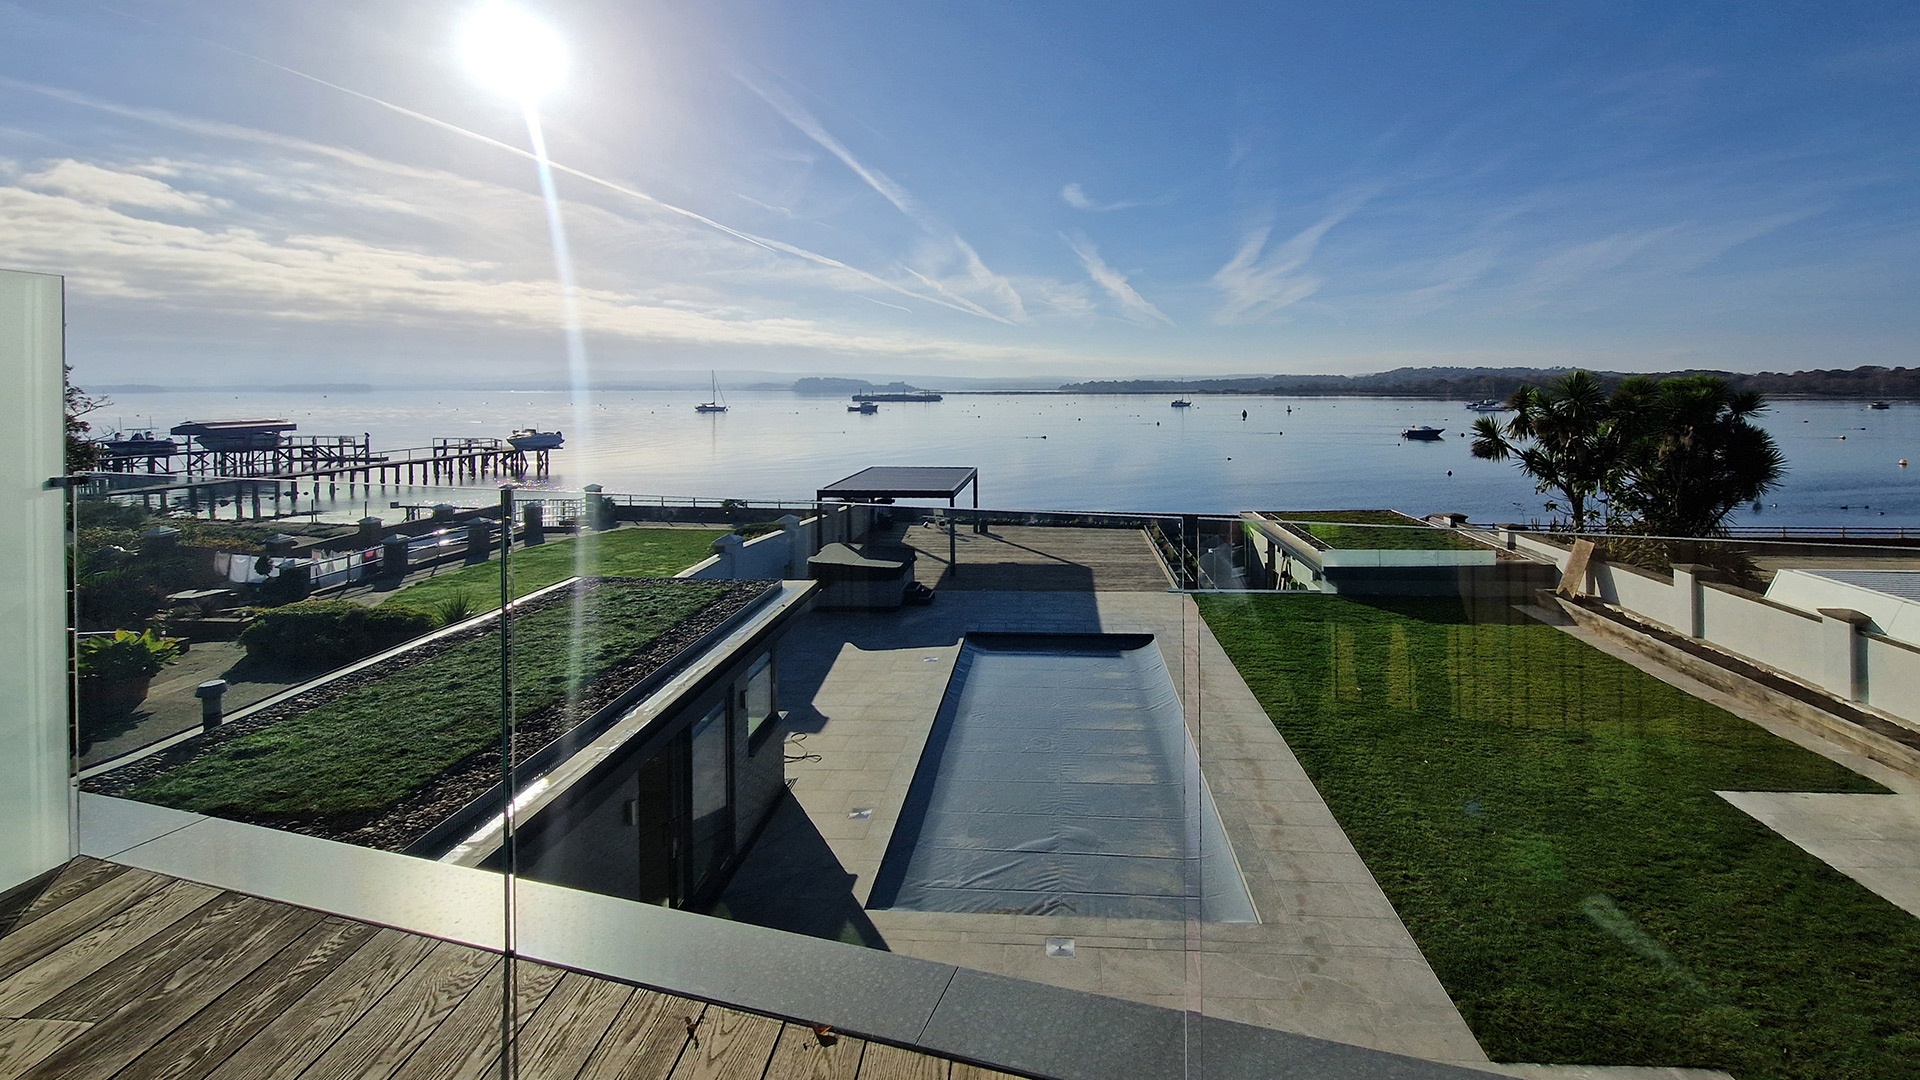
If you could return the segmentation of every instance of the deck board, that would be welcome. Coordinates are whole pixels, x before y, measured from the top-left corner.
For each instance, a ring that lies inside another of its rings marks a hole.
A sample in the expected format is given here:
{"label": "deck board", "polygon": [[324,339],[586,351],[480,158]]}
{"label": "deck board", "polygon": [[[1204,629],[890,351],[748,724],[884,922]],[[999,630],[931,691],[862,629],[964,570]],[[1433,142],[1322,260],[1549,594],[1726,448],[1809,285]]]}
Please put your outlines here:
{"label": "deck board", "polygon": [[115,1080],[201,1080],[253,1037],[261,1029],[343,963],[375,935],[377,928],[343,919],[326,918],[309,928],[302,936],[252,972],[120,1073]]}
{"label": "deck board", "polygon": [[[448,1017],[393,1075],[393,1080],[474,1080],[499,1075],[499,1058],[504,1041],[502,1035],[502,977],[487,977],[472,989]],[[516,1034],[534,1014],[565,973],[559,968],[519,961],[513,973]]]}
{"label": "deck board", "polygon": [[163,876],[141,871],[131,871],[113,877],[83,895],[74,897],[29,922],[16,923],[15,928],[0,940],[0,978],[8,977],[53,952],[132,905],[149,893],[158,891],[170,883]]}
{"label": "deck board", "polygon": [[863,1051],[866,1045],[864,1040],[846,1036],[834,1036],[832,1045],[822,1045],[812,1028],[800,1024],[788,1023],[782,1029],[765,1074],[768,1080],[856,1080]]}
{"label": "deck board", "polygon": [[80,856],[57,870],[52,880],[29,895],[24,894],[17,898],[10,911],[0,916],[0,936],[29,924],[72,899],[86,894],[110,878],[129,871],[127,866]]}
{"label": "deck board", "polygon": [[884,1044],[869,1043],[862,1058],[858,1080],[948,1080],[950,1063],[946,1060],[932,1057]]}
{"label": "deck board", "polygon": [[319,913],[240,897],[229,919],[219,919],[211,910],[202,924],[179,938],[174,948],[151,954],[153,963],[132,963],[116,973],[119,960],[55,998],[40,1011],[41,1018],[92,1020],[95,1026],[28,1073],[25,1080],[104,1080],[120,1071],[318,922]]}
{"label": "deck board", "polygon": [[[17,919],[0,940],[0,1003],[25,1015],[0,1015],[0,1080],[482,1080],[499,1074],[503,961],[495,953],[88,859],[77,859],[15,899]],[[999,1079],[998,1072],[956,1072],[945,1059],[843,1036],[823,1047],[807,1024],[754,1014],[534,962],[515,962],[516,1056],[522,1080],[840,1080]]]}
{"label": "deck board", "polygon": [[300,1075],[301,1080],[384,1080],[408,1058],[457,1007],[472,989],[486,978],[497,977],[498,958],[493,955],[443,942],[385,995]]}
{"label": "deck board", "polygon": [[0,1080],[17,1080],[42,1061],[90,1029],[91,1025],[77,1022],[52,1020],[17,1019],[0,1021]]}
{"label": "deck board", "polygon": [[612,1024],[579,1074],[580,1080],[663,1080],[671,1074],[688,1042],[683,1019],[697,1017],[702,1008],[698,1003],[644,989],[635,993]]}
{"label": "deck board", "polygon": [[150,893],[31,964],[0,981],[0,1016],[23,1017],[119,958],[137,950],[149,940],[219,897],[219,890],[187,882],[172,882]]}
{"label": "deck board", "polygon": [[579,1074],[635,991],[631,987],[575,973],[567,973],[521,1030],[517,1048],[519,1080],[570,1080]]}
{"label": "deck board", "polygon": [[698,1018],[698,1026],[671,1075],[672,1080],[762,1080],[783,1024],[771,1018],[710,1004]]}
{"label": "deck board", "polygon": [[208,1080],[244,1080],[271,1075],[294,1076],[313,1062],[434,948],[435,941],[393,930],[381,930],[334,971],[268,1023],[209,1075]]}

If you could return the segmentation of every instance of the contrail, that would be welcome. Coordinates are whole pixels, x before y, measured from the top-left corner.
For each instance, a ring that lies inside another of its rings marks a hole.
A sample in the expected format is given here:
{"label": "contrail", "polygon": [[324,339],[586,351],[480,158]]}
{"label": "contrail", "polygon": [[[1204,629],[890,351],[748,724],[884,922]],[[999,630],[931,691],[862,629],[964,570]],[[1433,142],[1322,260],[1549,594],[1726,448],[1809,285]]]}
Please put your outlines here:
{"label": "contrail", "polygon": [[[908,297],[1002,322],[990,312],[947,297],[920,293],[838,260],[781,241],[744,232],[693,211],[666,202],[634,188],[550,160],[544,163],[553,171],[563,173],[673,213],[760,248],[851,273],[872,284]],[[539,164],[539,159],[531,152],[471,130],[216,41],[189,34],[181,34],[190,39],[296,77],[370,103],[409,118],[454,133]],[[26,83],[0,76],[0,84],[64,99],[94,107],[109,107],[84,96]],[[176,34],[144,17],[102,5],[102,10]],[[139,110],[124,110],[128,115],[142,116]]]}

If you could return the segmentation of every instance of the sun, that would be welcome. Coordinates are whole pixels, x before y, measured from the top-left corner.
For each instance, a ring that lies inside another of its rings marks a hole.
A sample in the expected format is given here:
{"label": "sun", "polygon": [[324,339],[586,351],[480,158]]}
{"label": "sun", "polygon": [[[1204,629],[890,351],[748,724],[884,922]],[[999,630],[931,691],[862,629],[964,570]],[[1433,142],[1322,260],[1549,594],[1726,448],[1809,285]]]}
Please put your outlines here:
{"label": "sun", "polygon": [[494,0],[478,10],[467,23],[460,40],[460,53],[471,73],[486,87],[529,106],[559,88],[566,68],[566,54],[560,38],[551,28],[525,11],[500,0]]}

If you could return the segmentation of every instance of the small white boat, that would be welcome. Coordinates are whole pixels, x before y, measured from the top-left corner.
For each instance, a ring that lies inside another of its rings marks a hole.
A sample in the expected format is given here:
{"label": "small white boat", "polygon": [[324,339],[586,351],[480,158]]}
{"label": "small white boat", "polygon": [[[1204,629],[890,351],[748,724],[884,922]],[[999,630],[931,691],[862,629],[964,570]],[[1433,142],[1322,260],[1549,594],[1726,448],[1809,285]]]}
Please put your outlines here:
{"label": "small white boat", "polygon": [[713,379],[710,391],[710,400],[696,406],[696,413],[725,413],[728,408],[717,388],[717,374],[713,374]]}
{"label": "small white boat", "polygon": [[1507,411],[1506,406],[1497,399],[1486,399],[1484,400],[1467,403],[1466,407],[1471,411],[1483,413],[1495,413]]}
{"label": "small white boat", "polygon": [[1870,404],[1869,408],[1875,410],[1886,410],[1891,408],[1890,402],[1886,401],[1875,401]]}
{"label": "small white boat", "polygon": [[871,415],[877,413],[878,409],[878,405],[870,401],[864,401],[857,404],[852,404],[847,407],[847,411],[853,413],[859,413],[865,415]]}
{"label": "small white boat", "polygon": [[1430,441],[1439,440],[1445,429],[1422,425],[1414,425],[1406,428],[1400,434],[1403,439]]}
{"label": "small white boat", "polygon": [[561,448],[564,442],[563,433],[557,430],[553,432],[542,432],[533,428],[515,430],[508,438],[508,444],[518,451],[541,451]]}
{"label": "small white boat", "polygon": [[1192,402],[1187,399],[1177,399],[1171,402],[1171,407],[1176,408],[1188,408],[1192,406]]}

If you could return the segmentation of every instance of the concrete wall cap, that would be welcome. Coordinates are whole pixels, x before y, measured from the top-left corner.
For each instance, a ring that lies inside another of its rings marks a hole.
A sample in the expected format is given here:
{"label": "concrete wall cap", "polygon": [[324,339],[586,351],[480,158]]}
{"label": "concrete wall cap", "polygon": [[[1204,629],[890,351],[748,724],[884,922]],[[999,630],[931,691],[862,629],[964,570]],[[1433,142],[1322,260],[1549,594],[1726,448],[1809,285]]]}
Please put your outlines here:
{"label": "concrete wall cap", "polygon": [[1869,616],[1853,609],[1839,608],[1818,608],[1818,612],[1822,617],[1846,622],[1856,626],[1866,624],[1871,621]]}

